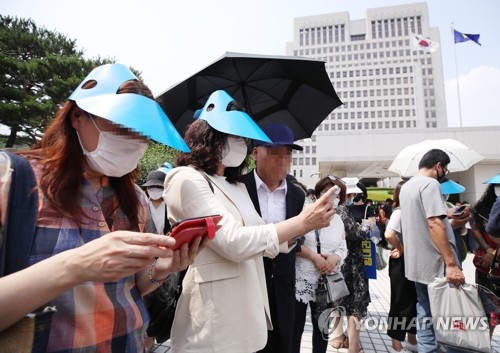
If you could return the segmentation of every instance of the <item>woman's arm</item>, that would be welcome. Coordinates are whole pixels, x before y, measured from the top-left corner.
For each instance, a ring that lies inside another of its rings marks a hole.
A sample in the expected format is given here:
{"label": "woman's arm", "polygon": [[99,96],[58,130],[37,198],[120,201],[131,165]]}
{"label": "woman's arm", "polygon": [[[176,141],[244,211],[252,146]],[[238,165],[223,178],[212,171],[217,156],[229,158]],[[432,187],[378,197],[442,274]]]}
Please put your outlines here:
{"label": "woman's arm", "polygon": [[[243,226],[244,219],[238,211],[233,209],[236,205],[226,194],[222,195],[222,191],[215,187],[215,193],[211,190],[206,180],[198,171],[188,167],[179,167],[171,171],[167,176],[164,195],[167,202],[169,216],[173,222],[184,218],[197,217],[215,214],[223,215],[219,223],[220,227],[214,239],[209,241],[207,246],[228,260],[237,262],[261,256],[273,257],[277,255],[279,244],[287,242],[296,236],[305,234],[311,230],[324,227],[329,224],[334,211],[328,199],[329,193],[313,204],[307,205],[299,215],[276,224],[249,226]],[[249,212],[256,213],[253,207]],[[243,191],[248,198],[246,191],[243,187]]]}
{"label": "woman's arm", "polygon": [[402,255],[403,255],[404,251],[403,245],[399,240],[397,233],[394,229],[390,228],[386,228],[386,230],[384,234],[387,241],[392,246],[395,251],[391,251],[391,257],[398,258]]}
{"label": "woman's arm", "polygon": [[107,234],[80,247],[62,252],[16,273],[0,278],[0,318],[0,332],[21,319],[30,312],[49,302],[67,290],[85,281],[112,282],[131,275],[139,271],[152,262],[155,257],[167,258],[172,256],[173,252],[168,248],[174,245],[174,239],[162,235],[122,231],[118,231]]}
{"label": "woman's arm", "polygon": [[315,267],[319,270],[324,264],[325,260],[321,255],[305,246],[301,246],[301,251],[297,253],[297,256],[299,256],[307,259],[314,263]]}
{"label": "woman's arm", "polygon": [[198,254],[200,250],[204,248],[208,240],[205,236],[205,238],[197,237],[192,242],[183,244],[180,249],[173,252],[172,257],[160,258],[158,259],[153,269],[151,274],[154,280],[160,283],[154,283],[149,277],[149,268],[151,264],[146,268],[135,274],[136,284],[142,296],[144,296],[158,288],[159,286],[168,275],[185,269],[194,262],[194,258]]}
{"label": "woman's arm", "polygon": [[335,212],[330,201],[330,196],[335,192],[335,188],[330,188],[329,190],[313,203],[305,205],[302,211],[299,215],[288,219],[279,223],[275,224],[279,240],[279,243],[287,242],[296,236],[304,234],[315,229],[319,229],[329,226]]}

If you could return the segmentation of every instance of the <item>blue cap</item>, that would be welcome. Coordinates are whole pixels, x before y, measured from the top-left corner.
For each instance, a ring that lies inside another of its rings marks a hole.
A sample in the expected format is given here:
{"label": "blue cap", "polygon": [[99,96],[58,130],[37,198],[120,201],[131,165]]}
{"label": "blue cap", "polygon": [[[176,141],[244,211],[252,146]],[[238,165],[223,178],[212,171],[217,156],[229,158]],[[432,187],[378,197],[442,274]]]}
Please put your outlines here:
{"label": "blue cap", "polygon": [[272,141],[271,143],[263,141],[257,140],[253,140],[253,146],[256,147],[261,146],[270,147],[287,146],[293,149],[298,150],[303,150],[303,147],[294,143],[294,136],[292,130],[286,125],[282,123],[272,123],[265,126],[261,128]]}
{"label": "blue cap", "polygon": [[158,168],[157,169],[157,170],[162,172],[166,174],[172,170],[173,168],[172,164],[168,163],[170,162],[165,162]]}
{"label": "blue cap", "polygon": [[441,193],[445,195],[454,194],[458,194],[463,192],[467,189],[465,187],[451,180],[449,180],[440,184],[441,189]]}
{"label": "blue cap", "polygon": [[500,174],[498,174],[490,178],[484,182],[482,183],[485,184],[500,184]]}
{"label": "blue cap", "polygon": [[205,120],[213,128],[224,133],[252,139],[260,139],[271,143],[271,141],[257,124],[247,113],[236,110],[228,110],[231,103],[236,101],[226,92],[222,90],[219,90],[212,93],[208,99],[204,107],[200,110],[196,111],[194,117]]}
{"label": "blue cap", "polygon": [[[91,71],[88,76],[84,79],[68,99],[73,101],[82,109],[93,115],[98,116],[125,127],[161,143],[185,152],[191,151],[158,103],[152,99],[139,94],[129,93],[117,94],[118,90],[123,83],[130,80],[137,80],[136,76],[123,64],[107,64],[98,67]],[[83,85],[91,80],[96,83],[93,87],[84,89]]]}

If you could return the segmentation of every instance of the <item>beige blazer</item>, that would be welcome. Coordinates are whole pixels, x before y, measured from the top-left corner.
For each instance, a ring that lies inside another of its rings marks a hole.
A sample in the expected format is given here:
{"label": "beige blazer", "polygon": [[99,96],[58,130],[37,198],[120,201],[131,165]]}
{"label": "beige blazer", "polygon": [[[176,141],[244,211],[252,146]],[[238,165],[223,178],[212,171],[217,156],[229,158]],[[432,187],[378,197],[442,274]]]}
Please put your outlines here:
{"label": "beige blazer", "polygon": [[274,225],[266,225],[258,215],[243,184],[230,185],[224,180],[210,176],[214,189],[213,193],[206,179],[197,171],[189,167],[180,167],[172,170],[166,177],[164,195],[171,224],[181,219],[216,214],[222,214],[221,227],[217,232],[215,239],[209,241],[206,249],[202,250],[188,270],[183,283],[183,291],[178,304],[171,334],[172,352],[254,352],[263,348],[267,342],[267,329],[272,329],[269,310],[262,256],[275,257],[279,251],[278,239]]}

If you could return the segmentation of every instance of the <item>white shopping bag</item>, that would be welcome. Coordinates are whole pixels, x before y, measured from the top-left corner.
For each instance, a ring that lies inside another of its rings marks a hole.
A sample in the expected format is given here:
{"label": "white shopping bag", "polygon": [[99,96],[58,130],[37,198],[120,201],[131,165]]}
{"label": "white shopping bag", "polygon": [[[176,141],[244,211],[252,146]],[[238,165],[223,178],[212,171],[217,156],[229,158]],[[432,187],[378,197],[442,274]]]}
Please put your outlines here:
{"label": "white shopping bag", "polygon": [[478,290],[474,285],[465,284],[458,287],[448,283],[446,277],[436,279],[428,285],[428,291],[436,340],[438,343],[462,349],[471,352],[491,352],[491,344],[489,334],[489,324],[479,296]]}

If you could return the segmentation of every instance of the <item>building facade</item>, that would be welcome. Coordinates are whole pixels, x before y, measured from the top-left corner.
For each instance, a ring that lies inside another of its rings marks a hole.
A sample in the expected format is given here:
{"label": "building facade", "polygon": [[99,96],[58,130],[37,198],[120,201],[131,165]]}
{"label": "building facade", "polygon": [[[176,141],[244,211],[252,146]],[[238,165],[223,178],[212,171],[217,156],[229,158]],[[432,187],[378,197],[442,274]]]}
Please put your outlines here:
{"label": "building facade", "polygon": [[318,138],[326,139],[345,134],[359,134],[363,148],[377,148],[364,139],[362,135],[378,131],[402,131],[442,128],[447,128],[447,117],[441,53],[440,49],[430,52],[415,45],[417,34],[439,43],[440,37],[438,27],[430,27],[428,10],[426,2],[406,5],[367,9],[365,19],[351,20],[347,12],[295,18],[294,23],[293,41],[286,45],[287,55],[302,56],[325,61],[328,74],[337,93],[344,104],[332,112],[316,130],[312,138],[300,141],[305,151],[293,151],[292,173],[309,186],[317,179],[320,160],[330,152],[320,150],[317,142]]}

